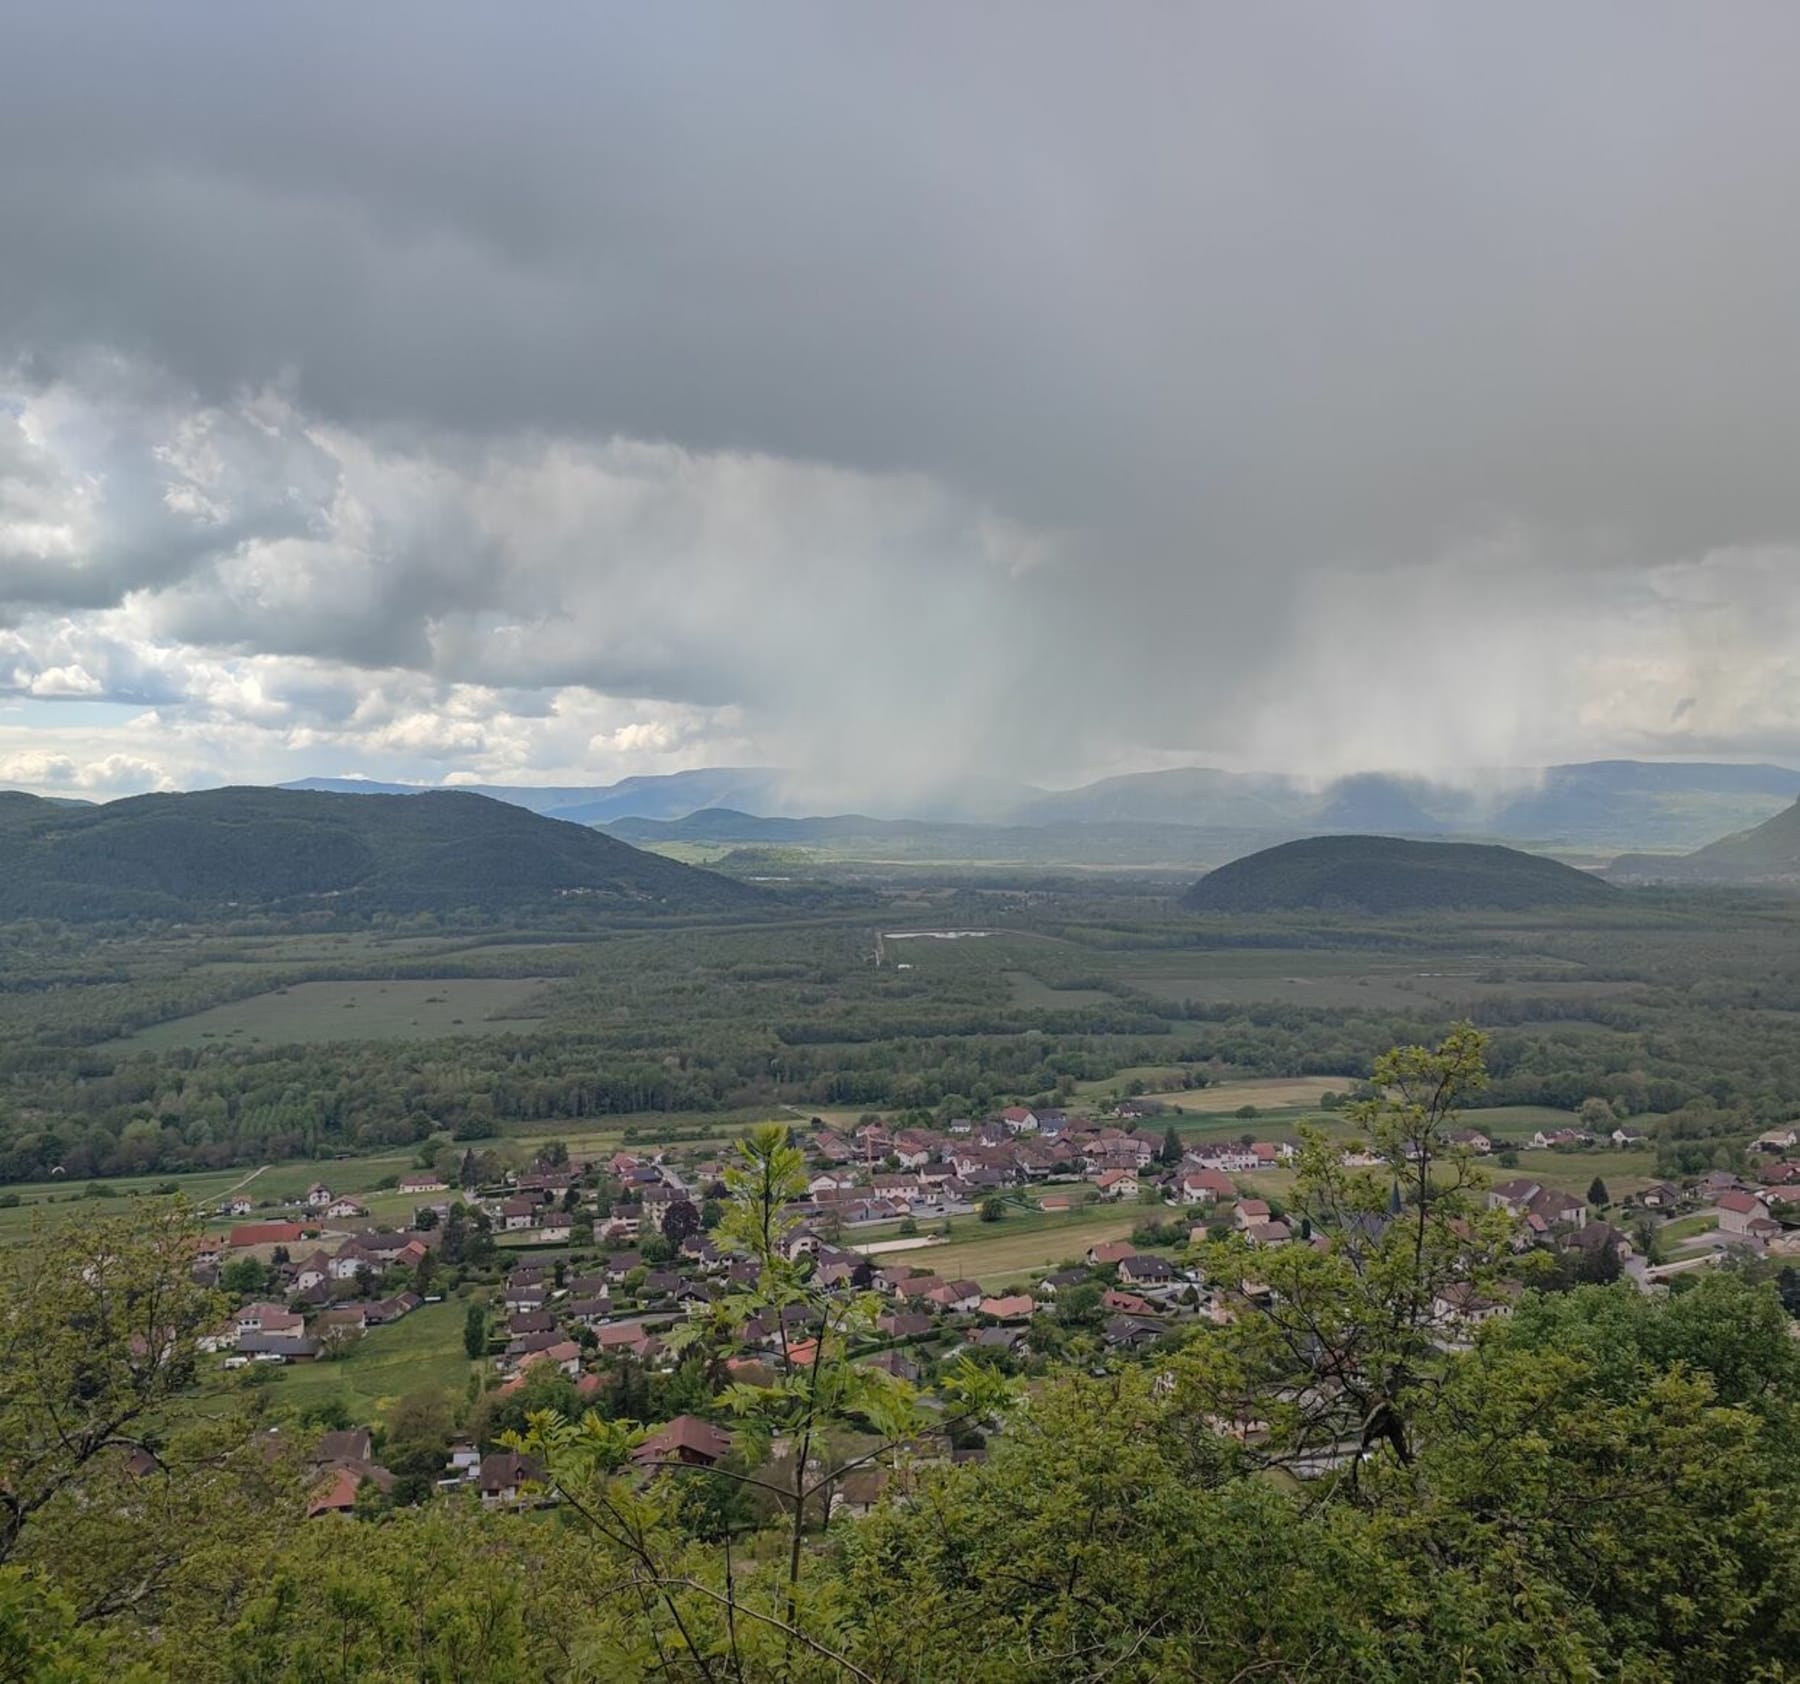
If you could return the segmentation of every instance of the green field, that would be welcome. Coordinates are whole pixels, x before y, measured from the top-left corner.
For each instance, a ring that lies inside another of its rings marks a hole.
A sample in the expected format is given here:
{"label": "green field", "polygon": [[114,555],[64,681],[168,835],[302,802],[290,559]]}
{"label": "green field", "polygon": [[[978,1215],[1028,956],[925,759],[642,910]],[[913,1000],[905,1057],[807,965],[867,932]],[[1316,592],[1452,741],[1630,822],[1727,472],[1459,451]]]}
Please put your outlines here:
{"label": "green field", "polygon": [[467,1358],[462,1341],[467,1299],[450,1298],[441,1303],[425,1305],[400,1321],[368,1331],[347,1355],[335,1361],[292,1364],[273,1370],[274,1378],[263,1383],[271,1402],[300,1409],[334,1395],[342,1395],[355,1420],[374,1420],[387,1401],[412,1392],[428,1391],[460,1394],[474,1366]]}
{"label": "green field", "polygon": [[1116,1005],[1117,997],[1103,990],[1051,986],[1028,972],[1014,970],[1005,973],[1012,1003],[1019,1006],[1047,1010],[1065,1010]]}
{"label": "green field", "polygon": [[1511,1170],[1490,1164],[1490,1172],[1496,1181],[1523,1174],[1558,1190],[1584,1196],[1596,1175],[1602,1179],[1611,1198],[1617,1202],[1655,1179],[1655,1151],[1640,1149],[1595,1150],[1587,1151],[1527,1150],[1519,1152],[1519,1169]]}
{"label": "green field", "polygon": [[[952,1218],[950,1239],[943,1244],[890,1254],[890,1260],[950,1278],[971,1278],[990,1288],[1031,1277],[1071,1259],[1079,1260],[1090,1246],[1102,1240],[1125,1238],[1141,1221],[1169,1219],[1173,1213],[1165,1208],[1127,1204],[1090,1205],[1067,1213],[1024,1212],[1010,1205],[1004,1221],[984,1224],[975,1216]],[[861,1243],[865,1235],[850,1235],[850,1243]]]}
{"label": "green field", "polygon": [[546,978],[508,978],[402,979],[304,982],[150,1026],[104,1047],[109,1051],[187,1047],[206,1043],[269,1044],[436,1038],[504,1032],[530,1032],[540,1025]]}

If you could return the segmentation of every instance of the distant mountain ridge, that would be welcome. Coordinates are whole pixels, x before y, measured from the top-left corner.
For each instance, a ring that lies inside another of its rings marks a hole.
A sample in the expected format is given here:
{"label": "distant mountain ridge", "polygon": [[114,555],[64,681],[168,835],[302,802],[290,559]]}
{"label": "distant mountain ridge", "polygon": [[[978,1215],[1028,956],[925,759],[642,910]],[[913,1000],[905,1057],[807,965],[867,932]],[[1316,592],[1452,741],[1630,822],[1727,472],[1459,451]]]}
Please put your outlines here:
{"label": "distant mountain ridge", "polygon": [[1432,842],[1380,836],[1330,836],[1308,838],[1270,848],[1234,861],[1201,878],[1183,898],[1189,910],[1226,913],[1347,912],[1380,916],[1439,911],[1526,911],[1602,904],[1619,892],[1590,875],[1550,859],[1494,845],[1454,842]]}
{"label": "distant mountain ridge", "polygon": [[637,849],[593,829],[549,819],[469,792],[358,796],[240,787],[173,795],[147,795],[89,808],[70,808],[16,793],[0,796],[0,917],[57,917],[77,921],[129,917],[183,918],[229,910],[396,912],[511,908],[576,901],[600,910],[684,913],[754,907],[766,898],[753,887]]}
{"label": "distant mountain ridge", "polygon": [[[1494,772],[1465,785],[1379,772],[1361,773],[1320,786],[1286,775],[1236,773],[1196,767],[1120,776],[1059,792],[1005,784],[966,783],[929,801],[914,803],[899,795],[862,804],[869,823],[917,822],[1035,828],[1082,825],[1160,825],[1270,840],[1309,834],[1358,833],[1482,839],[1588,851],[1685,850],[1766,819],[1800,796],[1800,772],[1771,765],[1603,761],[1549,767],[1535,774]],[[475,792],[577,822],[610,824],[637,819],[679,821],[703,811],[734,810],[754,818],[863,817],[823,813],[795,774],[775,768],[745,766],[642,776],[604,787],[469,785]],[[352,779],[310,779],[294,786],[343,793],[413,793],[424,786],[380,785]]]}
{"label": "distant mountain ridge", "polygon": [[1608,874],[1617,881],[1800,887],[1800,803],[1795,803],[1752,829],[1723,837],[1691,853],[1679,857],[1626,855],[1615,861]]}

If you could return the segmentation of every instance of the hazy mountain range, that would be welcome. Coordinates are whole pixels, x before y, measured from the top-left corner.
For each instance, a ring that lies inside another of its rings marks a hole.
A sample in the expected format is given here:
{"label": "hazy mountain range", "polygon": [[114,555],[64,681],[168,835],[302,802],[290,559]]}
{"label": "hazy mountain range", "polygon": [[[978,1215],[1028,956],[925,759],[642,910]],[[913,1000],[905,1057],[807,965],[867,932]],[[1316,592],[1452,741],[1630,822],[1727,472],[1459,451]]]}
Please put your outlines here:
{"label": "hazy mountain range", "polygon": [[1613,863],[1609,875],[1617,881],[1709,884],[1753,886],[1762,885],[1792,886],[1800,883],[1800,805],[1791,805],[1756,827],[1721,838],[1693,852],[1679,856],[1623,855]]}
{"label": "hazy mountain range", "polygon": [[[1551,850],[1681,852],[1760,823],[1800,797],[1800,772],[1774,765],[1607,761],[1485,774],[1457,784],[1410,776],[1368,772],[1321,785],[1293,776],[1191,768],[1118,776],[1060,792],[1009,785],[967,785],[951,797],[915,806],[872,799],[856,814],[822,812],[795,774],[775,768],[719,768],[634,778],[601,787],[461,785],[552,817],[608,826],[635,843],[697,841],[799,846],[834,845],[897,850],[897,857],[1022,858],[1060,857],[1213,862],[1267,843],[1310,834],[1368,834],[1489,839]],[[418,787],[343,779],[308,779],[290,787],[349,793],[407,793]],[[640,820],[669,827],[645,831]]]}

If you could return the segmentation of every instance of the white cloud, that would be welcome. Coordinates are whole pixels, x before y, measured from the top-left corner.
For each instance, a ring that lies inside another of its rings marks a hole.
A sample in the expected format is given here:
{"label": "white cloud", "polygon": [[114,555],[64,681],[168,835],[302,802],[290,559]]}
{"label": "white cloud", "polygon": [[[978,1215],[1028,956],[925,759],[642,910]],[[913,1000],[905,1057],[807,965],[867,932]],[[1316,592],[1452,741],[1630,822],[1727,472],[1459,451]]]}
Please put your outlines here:
{"label": "white cloud", "polygon": [[0,747],[27,729],[41,756],[12,747],[10,781],[60,788],[91,762],[102,789],[361,770],[377,777],[584,783],[713,763],[795,764],[820,806],[903,800],[978,773],[1048,780],[1191,759],[1330,774],[1375,766],[1445,770],[1617,753],[1800,756],[1800,552],[1773,544],[1639,566],[1607,539],[1512,525],[1399,567],[1318,565],[1260,606],[1186,582],[1148,600],[1082,537],[1032,527],[919,474],[875,474],[742,452],[697,453],[664,443],[523,435],[484,441],[323,425],[276,388],[206,405],[139,366],[102,358],[49,385],[21,381],[0,415],[15,471],[0,480],[0,511],[69,533],[79,553],[0,565],[0,695],[69,705],[84,699],[139,708],[130,726],[4,725]]}

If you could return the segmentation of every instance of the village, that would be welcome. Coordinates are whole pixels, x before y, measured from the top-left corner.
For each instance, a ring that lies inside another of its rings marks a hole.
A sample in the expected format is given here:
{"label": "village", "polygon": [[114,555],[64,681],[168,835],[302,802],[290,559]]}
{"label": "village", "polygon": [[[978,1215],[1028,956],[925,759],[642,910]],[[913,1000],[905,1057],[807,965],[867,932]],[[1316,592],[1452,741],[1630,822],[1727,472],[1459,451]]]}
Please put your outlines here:
{"label": "village", "polygon": [[[1230,1238],[1249,1248],[1332,1247],[1336,1238],[1291,1213],[1276,1190],[1300,1149],[1295,1139],[1184,1139],[1151,1101],[1123,1100],[1101,1117],[1020,1105],[935,1128],[869,1117],[853,1125],[795,1124],[789,1134],[806,1151],[806,1196],[790,1206],[784,1249],[827,1294],[877,1293],[886,1307],[859,1335],[851,1358],[926,1389],[961,1355],[1025,1376],[1072,1357],[1100,1366],[1140,1360],[1201,1325],[1240,1314],[1244,1288],[1208,1279],[1197,1248]],[[196,1274],[242,1300],[200,1344],[223,1372],[338,1361],[390,1325],[449,1295],[467,1301],[468,1353],[490,1425],[506,1401],[556,1377],[569,1386],[561,1401],[605,1409],[636,1375],[667,1378],[680,1361],[680,1328],[755,1280],[753,1264],[714,1242],[727,1162],[700,1150],[647,1146],[588,1163],[558,1151],[486,1185],[480,1156],[466,1153],[457,1187],[435,1170],[400,1177],[392,1195],[411,1208],[407,1228],[371,1226],[368,1204],[315,1181],[296,1208],[271,1215],[242,1192],[223,1206],[231,1226],[201,1239]],[[1724,1258],[1800,1254],[1800,1235],[1780,1219],[1800,1212],[1800,1130],[1775,1129],[1756,1140],[1753,1175],[1715,1171],[1681,1185],[1653,1180],[1617,1202],[1570,1194],[1530,1175],[1486,1177],[1485,1204],[1514,1218],[1516,1245],[1577,1282],[1631,1278],[1644,1292]],[[529,1457],[466,1432],[447,1438],[430,1486],[498,1506],[539,1500]],[[309,1514],[348,1514],[394,1491],[366,1423],[322,1435]],[[744,1324],[723,1360],[725,1377],[761,1379],[811,1361],[821,1314],[802,1308]],[[966,1257],[971,1243],[950,1236],[1039,1222],[1039,1262],[982,1280],[967,1270],[931,1267],[934,1252]],[[667,1458],[707,1467],[732,1454],[729,1424],[678,1413],[635,1453],[648,1472]],[[1475,1326],[1509,1309],[1510,1292],[1452,1282],[1432,1306],[1446,1350],[1465,1343]],[[1460,1159],[1593,1149],[1591,1133],[1556,1128],[1510,1143],[1462,1126],[1444,1144]],[[895,1473],[892,1465],[849,1473],[832,1502],[867,1508]],[[1354,1140],[1337,1154],[1346,1170],[1374,1168],[1381,1158]],[[911,1462],[980,1450],[914,1443]],[[1103,1237],[1082,1222],[1116,1212]]]}

